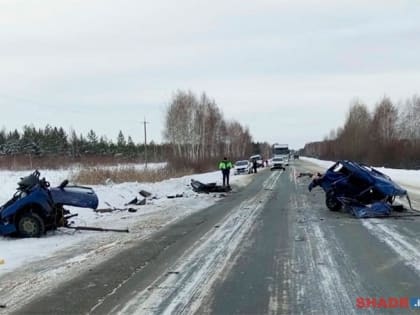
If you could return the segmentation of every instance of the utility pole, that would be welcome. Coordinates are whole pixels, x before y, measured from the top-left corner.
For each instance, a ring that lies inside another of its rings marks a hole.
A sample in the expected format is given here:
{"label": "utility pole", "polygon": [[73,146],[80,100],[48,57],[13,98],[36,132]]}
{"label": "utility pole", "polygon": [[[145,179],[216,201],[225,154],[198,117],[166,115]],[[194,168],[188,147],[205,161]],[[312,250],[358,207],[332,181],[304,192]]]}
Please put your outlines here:
{"label": "utility pole", "polygon": [[146,119],[145,117],[143,122],[144,126],[144,156],[145,164],[145,168],[147,168],[147,135],[146,124],[150,122],[145,121],[147,120]]}

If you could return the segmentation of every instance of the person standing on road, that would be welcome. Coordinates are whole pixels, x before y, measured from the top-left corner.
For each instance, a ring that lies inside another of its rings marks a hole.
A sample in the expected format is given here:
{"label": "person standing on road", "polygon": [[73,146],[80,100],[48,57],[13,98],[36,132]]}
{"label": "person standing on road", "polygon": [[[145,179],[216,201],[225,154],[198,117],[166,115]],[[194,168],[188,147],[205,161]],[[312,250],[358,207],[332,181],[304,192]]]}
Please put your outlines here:
{"label": "person standing on road", "polygon": [[219,163],[219,168],[222,172],[223,182],[223,187],[225,187],[225,185],[230,188],[229,180],[230,170],[233,167],[232,162],[227,159],[227,157],[223,157],[225,158]]}
{"label": "person standing on road", "polygon": [[256,173],[257,173],[257,166],[258,168],[257,160],[255,159],[252,161],[253,165],[253,172]]}

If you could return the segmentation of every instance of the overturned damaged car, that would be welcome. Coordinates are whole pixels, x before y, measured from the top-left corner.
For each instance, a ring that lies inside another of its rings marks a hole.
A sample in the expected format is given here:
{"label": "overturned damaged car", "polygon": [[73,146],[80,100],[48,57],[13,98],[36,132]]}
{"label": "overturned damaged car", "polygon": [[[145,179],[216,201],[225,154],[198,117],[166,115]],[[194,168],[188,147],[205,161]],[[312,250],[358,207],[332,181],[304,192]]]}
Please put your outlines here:
{"label": "overturned damaged car", "polygon": [[76,215],[69,212],[64,206],[71,206],[96,209],[98,205],[98,197],[91,188],[82,186],[72,186],[68,185],[68,180],[63,181],[58,187],[50,187],[50,183],[43,178],[40,178],[40,172],[36,170],[31,174],[23,178],[19,181],[17,190],[10,200],[0,207],[0,235],[15,235],[21,237],[38,237],[43,235],[46,231],[55,229],[59,227],[68,227],[68,219]]}
{"label": "overturned damaged car", "polygon": [[337,161],[333,166],[332,166],[323,174],[318,174],[309,185],[309,191],[318,186],[319,186],[325,191],[326,199],[326,206],[332,211],[338,211],[343,208],[358,218],[389,216],[392,211],[404,211],[403,205],[395,205],[393,204],[396,197],[406,197],[411,209],[411,203],[407,191],[394,182],[390,177],[369,166],[346,160]]}

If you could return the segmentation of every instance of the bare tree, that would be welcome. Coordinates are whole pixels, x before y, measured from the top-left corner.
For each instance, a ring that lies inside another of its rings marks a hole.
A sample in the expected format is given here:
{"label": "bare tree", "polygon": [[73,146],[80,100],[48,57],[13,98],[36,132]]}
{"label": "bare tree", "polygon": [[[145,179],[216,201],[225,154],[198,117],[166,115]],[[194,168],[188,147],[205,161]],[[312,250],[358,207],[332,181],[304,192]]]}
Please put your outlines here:
{"label": "bare tree", "polygon": [[171,102],[167,110],[166,114],[164,134],[165,139],[171,143],[173,147],[174,158],[180,161],[187,160],[190,158],[189,153],[190,152],[188,146],[191,146],[192,142],[192,132],[193,110],[197,103],[195,96],[190,92],[186,93],[179,90],[173,97]]}
{"label": "bare tree", "polygon": [[202,166],[203,164],[214,165],[216,159],[220,159],[223,155],[229,155],[230,159],[238,157],[249,148],[252,139],[248,129],[244,129],[238,121],[226,122],[223,117],[222,113],[213,99],[212,101],[204,92],[199,99],[191,92],[178,91],[173,97],[167,109],[165,120],[164,138],[173,146],[173,161],[176,165],[191,166]]}
{"label": "bare tree", "polygon": [[367,151],[369,147],[369,131],[372,119],[366,106],[358,101],[351,104],[351,105],[343,128],[338,138],[339,151],[345,158],[361,161],[365,160],[367,155]]}
{"label": "bare tree", "polygon": [[389,98],[385,97],[376,105],[373,115],[370,131],[372,144],[371,149],[370,160],[376,164],[388,165],[392,164],[396,157],[395,139],[397,141],[398,131],[397,133],[398,110],[393,104]]}
{"label": "bare tree", "polygon": [[398,128],[401,138],[406,139],[414,140],[416,139],[420,139],[420,96],[414,95],[411,99],[407,100],[402,107],[401,113],[399,117],[398,124]]}

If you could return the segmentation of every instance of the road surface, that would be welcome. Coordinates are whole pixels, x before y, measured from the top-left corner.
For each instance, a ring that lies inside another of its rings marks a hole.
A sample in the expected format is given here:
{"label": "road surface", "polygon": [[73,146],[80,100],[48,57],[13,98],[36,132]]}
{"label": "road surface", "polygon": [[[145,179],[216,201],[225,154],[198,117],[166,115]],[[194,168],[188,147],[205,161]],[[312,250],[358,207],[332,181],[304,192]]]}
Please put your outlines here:
{"label": "road surface", "polygon": [[[303,161],[295,161],[284,171],[260,171],[248,186],[233,192],[216,204],[158,232],[149,239],[127,244],[127,249],[114,258],[52,290],[47,294],[23,306],[15,314],[361,314],[383,314],[420,313],[404,304],[407,298],[420,296],[420,218],[358,220],[345,213],[329,212],[324,203],[324,193],[319,189],[308,192],[309,177],[298,178],[297,174],[314,168]],[[381,298],[391,307],[387,309],[370,307],[363,308],[366,299]]]}

